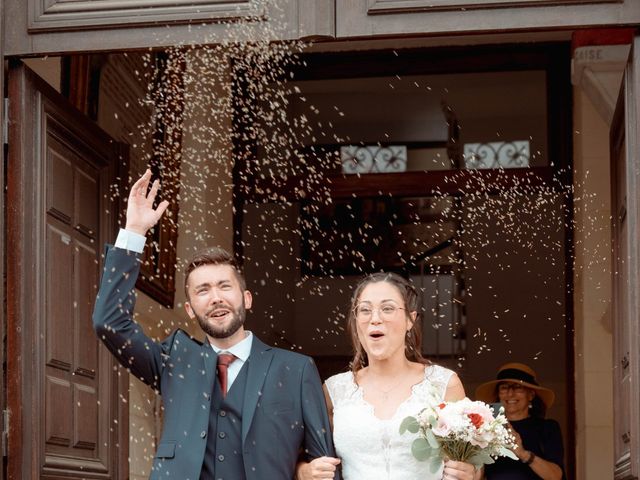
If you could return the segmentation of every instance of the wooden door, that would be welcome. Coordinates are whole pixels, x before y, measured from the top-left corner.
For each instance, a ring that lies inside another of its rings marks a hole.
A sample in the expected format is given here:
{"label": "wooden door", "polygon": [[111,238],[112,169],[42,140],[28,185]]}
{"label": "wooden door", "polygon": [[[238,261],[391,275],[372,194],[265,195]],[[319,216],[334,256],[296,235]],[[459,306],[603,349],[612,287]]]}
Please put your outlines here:
{"label": "wooden door", "polygon": [[640,10],[636,0],[336,0],[336,38],[416,34],[450,34],[524,32],[530,37],[537,31],[591,26],[595,27],[629,25],[637,24],[640,20]]}
{"label": "wooden door", "polygon": [[128,375],[120,371],[109,353],[97,340],[92,328],[91,315],[101,268],[101,253],[105,240],[115,238],[116,216],[118,212],[117,179],[126,151],[86,117],[70,107],[62,97],[20,62],[11,65],[9,72],[9,152],[7,170],[7,326],[7,384],[10,421],[7,475],[8,479],[124,479],[128,477]]}
{"label": "wooden door", "polygon": [[615,479],[637,479],[640,472],[640,355],[639,349],[640,319],[640,172],[637,166],[640,158],[640,129],[637,116],[640,111],[640,99],[638,95],[638,82],[640,78],[640,37],[635,37],[630,60],[625,71],[623,83],[611,130],[612,227],[613,237],[613,270],[612,312],[614,323],[614,430]]}

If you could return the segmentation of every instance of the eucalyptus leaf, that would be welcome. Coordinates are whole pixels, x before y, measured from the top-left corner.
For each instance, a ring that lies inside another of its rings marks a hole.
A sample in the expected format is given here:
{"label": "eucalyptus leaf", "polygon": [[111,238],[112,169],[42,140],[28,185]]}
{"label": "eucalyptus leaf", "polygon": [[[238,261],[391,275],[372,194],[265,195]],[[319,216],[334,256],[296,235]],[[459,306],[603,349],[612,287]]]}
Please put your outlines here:
{"label": "eucalyptus leaf", "polygon": [[482,467],[482,465],[491,464],[496,462],[488,453],[482,451],[477,453],[468,459],[469,463],[471,463],[478,468]]}
{"label": "eucalyptus leaf", "polygon": [[477,455],[473,455],[473,456],[467,459],[466,461],[471,464],[474,465],[475,469],[478,470],[484,465],[479,459]]}
{"label": "eucalyptus leaf", "polygon": [[416,418],[412,416],[407,416],[401,423],[399,431],[401,435],[408,431],[415,434],[419,431],[420,426]]}
{"label": "eucalyptus leaf", "polygon": [[490,454],[488,453],[483,451],[478,454],[478,455],[484,464],[487,464],[494,463],[494,461]]}
{"label": "eucalyptus leaf", "polygon": [[422,438],[418,438],[413,441],[411,449],[413,456],[419,461],[423,461],[429,458],[432,454],[432,449],[426,440]]}
{"label": "eucalyptus leaf", "polygon": [[439,448],[439,444],[436,438],[431,429],[427,429],[425,433],[426,437],[426,439],[428,442],[431,448],[435,448],[433,449]]}
{"label": "eucalyptus leaf", "polygon": [[514,460],[518,460],[518,458],[512,450],[502,447],[500,447],[499,452],[500,455],[503,456],[510,458]]}

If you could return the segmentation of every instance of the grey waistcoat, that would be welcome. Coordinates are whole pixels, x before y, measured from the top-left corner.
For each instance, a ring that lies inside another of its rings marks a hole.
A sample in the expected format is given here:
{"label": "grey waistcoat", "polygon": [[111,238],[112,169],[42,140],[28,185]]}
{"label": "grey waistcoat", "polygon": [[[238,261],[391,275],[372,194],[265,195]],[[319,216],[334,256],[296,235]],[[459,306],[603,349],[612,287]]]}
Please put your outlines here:
{"label": "grey waistcoat", "polygon": [[212,407],[210,411],[206,450],[204,458],[200,480],[245,480],[241,435],[242,429],[242,408],[247,378],[247,364],[246,361],[233,383],[225,399],[222,398],[219,382],[215,382]]}

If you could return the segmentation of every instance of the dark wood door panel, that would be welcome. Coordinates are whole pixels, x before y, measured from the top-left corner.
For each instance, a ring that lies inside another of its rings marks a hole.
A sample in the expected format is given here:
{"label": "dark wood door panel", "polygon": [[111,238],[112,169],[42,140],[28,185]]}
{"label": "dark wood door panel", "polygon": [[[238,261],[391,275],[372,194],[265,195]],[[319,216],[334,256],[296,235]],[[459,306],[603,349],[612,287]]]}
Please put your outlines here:
{"label": "dark wood door panel", "polygon": [[77,299],[74,332],[74,351],[76,355],[74,362],[74,374],[89,379],[95,379],[97,374],[99,345],[94,342],[86,341],[95,335],[91,323],[91,317],[93,305],[97,290],[95,283],[82,281],[83,278],[99,278],[97,258],[99,254],[96,250],[94,245],[78,242],[76,246],[76,254],[74,262],[77,271],[83,274],[76,276],[75,290]]}
{"label": "dark wood door panel", "polygon": [[99,180],[96,176],[77,168],[74,176],[75,186],[74,184],[75,204],[78,207],[75,212],[74,225],[76,229],[87,237],[93,240],[98,240],[94,237],[98,233],[99,211],[98,199],[94,193],[98,190]]}
{"label": "dark wood door panel", "polygon": [[49,178],[54,177],[55,181],[54,188],[47,189],[47,212],[57,217],[64,222],[70,222],[73,209],[72,166],[64,154],[64,152],[60,152],[60,148],[54,148],[55,142],[51,140],[48,142],[47,161],[48,169],[47,174]]}
{"label": "dark wood door panel", "polygon": [[71,444],[72,431],[70,419],[66,413],[67,407],[72,401],[71,383],[55,374],[53,375],[46,375],[44,392],[47,399],[44,415],[45,423],[45,443],[47,447],[54,450],[59,446],[58,451],[61,453],[65,452]]}
{"label": "dark wood door panel", "polygon": [[91,325],[91,315],[100,273],[101,245],[115,236],[118,202],[108,193],[118,177],[123,149],[87,118],[67,105],[66,101],[19,62],[11,64],[9,79],[11,104],[8,197],[13,208],[7,220],[12,256],[8,263],[8,286],[14,294],[10,301],[8,347],[12,354],[6,373],[11,378],[8,404],[12,417],[9,446],[8,478],[65,479],[69,478],[106,479],[127,478],[128,420],[127,410],[118,404],[127,398],[127,375],[120,375],[112,357],[97,341]]}
{"label": "dark wood door panel", "polygon": [[73,350],[68,347],[69,333],[73,331],[74,318],[73,311],[74,292],[73,283],[73,252],[72,241],[68,231],[63,231],[53,225],[47,225],[45,268],[46,275],[45,279],[46,291],[44,327],[43,335],[47,346],[46,351],[46,359],[47,365],[54,366],[65,372],[70,372],[73,361]]}

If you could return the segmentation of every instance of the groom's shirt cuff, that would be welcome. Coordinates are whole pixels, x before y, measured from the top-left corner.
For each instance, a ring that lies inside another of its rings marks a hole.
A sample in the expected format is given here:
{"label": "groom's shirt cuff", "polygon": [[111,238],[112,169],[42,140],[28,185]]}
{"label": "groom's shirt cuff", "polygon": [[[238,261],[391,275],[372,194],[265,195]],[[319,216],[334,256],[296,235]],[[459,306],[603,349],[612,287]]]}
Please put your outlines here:
{"label": "groom's shirt cuff", "polygon": [[144,249],[146,238],[145,236],[120,228],[114,247],[138,253],[142,253]]}

